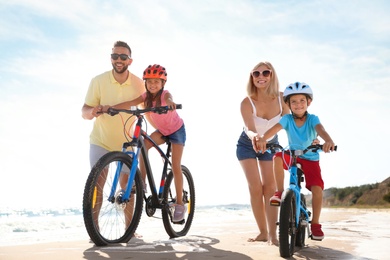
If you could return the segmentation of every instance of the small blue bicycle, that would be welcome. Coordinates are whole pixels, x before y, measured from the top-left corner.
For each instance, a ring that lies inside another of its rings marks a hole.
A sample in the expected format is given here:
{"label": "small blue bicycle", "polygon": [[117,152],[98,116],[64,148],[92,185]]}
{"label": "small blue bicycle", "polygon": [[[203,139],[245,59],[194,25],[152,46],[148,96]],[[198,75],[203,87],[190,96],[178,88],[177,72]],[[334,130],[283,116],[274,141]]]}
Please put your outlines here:
{"label": "small blue bicycle", "polygon": [[[307,209],[305,197],[301,192],[301,183],[304,179],[304,173],[297,162],[297,157],[304,154],[309,151],[315,152],[322,149],[322,145],[318,144],[310,146],[303,150],[288,150],[277,144],[267,144],[267,149],[274,153],[278,150],[280,150],[285,153],[289,153],[292,159],[292,161],[289,169],[290,175],[290,183],[288,188],[284,190],[280,206],[279,219],[278,226],[279,224],[279,251],[281,257],[289,257],[293,255],[295,248],[295,246],[300,247],[304,246],[305,242],[305,234],[307,229],[309,239],[311,237],[311,233],[309,227],[311,212]],[[334,151],[337,151],[337,146],[335,146]]]}

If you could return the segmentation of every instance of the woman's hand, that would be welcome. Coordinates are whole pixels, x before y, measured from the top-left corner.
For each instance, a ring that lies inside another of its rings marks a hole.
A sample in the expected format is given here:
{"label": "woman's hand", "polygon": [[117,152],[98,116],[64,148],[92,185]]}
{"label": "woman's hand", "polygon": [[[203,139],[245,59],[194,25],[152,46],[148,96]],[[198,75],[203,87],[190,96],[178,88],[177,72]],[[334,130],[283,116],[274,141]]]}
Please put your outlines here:
{"label": "woman's hand", "polygon": [[258,135],[255,135],[252,140],[253,149],[257,152],[259,152],[264,153],[266,150],[267,141],[263,138]]}
{"label": "woman's hand", "polygon": [[317,138],[312,141],[312,145],[315,145],[320,144],[320,140]]}

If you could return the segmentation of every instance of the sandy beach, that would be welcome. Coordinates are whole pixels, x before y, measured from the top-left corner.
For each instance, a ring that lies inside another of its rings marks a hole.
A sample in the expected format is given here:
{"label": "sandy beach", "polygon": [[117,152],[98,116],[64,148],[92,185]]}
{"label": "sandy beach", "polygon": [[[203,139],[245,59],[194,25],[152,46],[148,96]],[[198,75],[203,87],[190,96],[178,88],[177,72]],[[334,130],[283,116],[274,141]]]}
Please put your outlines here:
{"label": "sandy beach", "polygon": [[[93,260],[110,259],[159,259],[163,260],[172,259],[227,259],[231,260],[248,259],[281,259],[278,248],[265,242],[247,242],[247,239],[257,235],[253,217],[249,209],[236,211],[226,210],[201,210],[197,212],[189,234],[183,238],[169,239],[165,232],[161,219],[155,217],[151,218],[143,216],[137,232],[143,237],[133,239],[127,244],[112,245],[105,247],[97,247],[89,241],[88,235],[81,228],[77,234],[59,232],[51,241],[31,242],[26,241],[18,245],[0,244],[0,260],[33,259],[39,260],[48,259],[89,259]],[[324,208],[322,215],[323,228],[326,238],[322,241],[313,241],[306,238],[306,246],[297,250],[291,259],[390,259],[390,230],[388,226],[388,220],[390,216],[390,209],[332,209]]]}

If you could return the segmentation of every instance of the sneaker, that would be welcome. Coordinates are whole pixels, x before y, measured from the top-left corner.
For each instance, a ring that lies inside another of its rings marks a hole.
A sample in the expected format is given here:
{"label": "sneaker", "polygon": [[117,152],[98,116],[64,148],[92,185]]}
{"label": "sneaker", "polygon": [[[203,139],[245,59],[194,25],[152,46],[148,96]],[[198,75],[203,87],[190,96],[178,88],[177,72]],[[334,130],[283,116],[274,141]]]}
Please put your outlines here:
{"label": "sneaker", "polygon": [[172,222],[179,222],[183,220],[184,220],[185,214],[187,209],[186,208],[184,205],[176,204],[174,206],[174,210]]}
{"label": "sneaker", "polygon": [[313,223],[312,225],[311,223],[312,240],[316,240],[320,241],[324,238],[324,234],[321,228],[322,227],[321,224],[317,224]]}
{"label": "sneaker", "polygon": [[277,191],[270,199],[270,205],[275,206],[280,206],[281,200],[282,192]]}

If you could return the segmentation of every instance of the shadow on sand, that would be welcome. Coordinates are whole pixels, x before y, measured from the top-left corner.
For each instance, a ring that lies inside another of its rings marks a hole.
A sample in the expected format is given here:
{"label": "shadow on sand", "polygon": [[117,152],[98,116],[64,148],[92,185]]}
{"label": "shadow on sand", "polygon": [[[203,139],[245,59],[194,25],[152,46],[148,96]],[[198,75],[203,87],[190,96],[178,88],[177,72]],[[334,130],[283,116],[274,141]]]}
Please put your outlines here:
{"label": "shadow on sand", "polygon": [[203,236],[190,236],[186,237],[164,240],[159,240],[151,242],[146,242],[141,239],[133,238],[129,243],[125,244],[112,245],[104,247],[98,247],[94,246],[84,251],[84,258],[89,260],[112,259],[141,259],[145,260],[152,259],[190,259],[219,259],[230,260],[253,259],[241,253],[214,248],[213,246],[221,242],[217,239]]}
{"label": "shadow on sand", "polygon": [[293,256],[286,259],[308,259],[312,260],[323,259],[348,260],[356,259],[363,260],[374,260],[371,258],[364,258],[353,255],[349,253],[338,250],[337,250],[330,248],[319,246],[309,245],[311,246],[306,246],[301,248],[297,247],[295,252]]}

